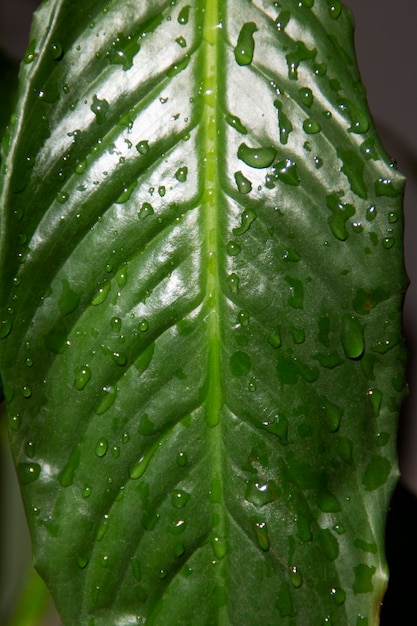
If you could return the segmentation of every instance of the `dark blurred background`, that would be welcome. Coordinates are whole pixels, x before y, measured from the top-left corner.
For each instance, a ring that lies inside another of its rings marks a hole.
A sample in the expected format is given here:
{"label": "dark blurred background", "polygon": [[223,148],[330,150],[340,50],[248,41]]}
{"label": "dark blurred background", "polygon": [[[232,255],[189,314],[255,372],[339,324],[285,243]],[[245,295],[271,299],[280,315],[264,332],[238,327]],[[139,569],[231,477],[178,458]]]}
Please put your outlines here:
{"label": "dark blurred background", "polygon": [[[390,583],[382,614],[381,626],[417,626],[417,611],[414,600],[417,596],[417,502],[415,495],[417,491],[417,370],[413,355],[417,354],[416,322],[417,318],[417,252],[415,244],[417,225],[417,0],[344,0],[352,11],[356,22],[355,36],[358,61],[374,120],[387,152],[398,162],[399,168],[407,177],[405,204],[406,229],[405,234],[406,263],[410,284],[405,303],[404,329],[410,352],[408,379],[411,391],[402,412],[399,437],[400,466],[402,473],[402,480],[394,495],[387,530],[387,551],[391,573]],[[2,490],[0,531],[8,526],[8,540],[1,544],[0,577],[0,624],[6,626],[8,622],[8,608],[24,578],[30,554],[29,541],[18,490],[13,473],[2,459],[1,475],[9,477],[1,481]],[[35,0],[0,0],[0,43],[16,60],[21,58],[28,42],[31,14],[39,3]],[[56,616],[50,615],[44,626],[56,626],[61,624]]]}

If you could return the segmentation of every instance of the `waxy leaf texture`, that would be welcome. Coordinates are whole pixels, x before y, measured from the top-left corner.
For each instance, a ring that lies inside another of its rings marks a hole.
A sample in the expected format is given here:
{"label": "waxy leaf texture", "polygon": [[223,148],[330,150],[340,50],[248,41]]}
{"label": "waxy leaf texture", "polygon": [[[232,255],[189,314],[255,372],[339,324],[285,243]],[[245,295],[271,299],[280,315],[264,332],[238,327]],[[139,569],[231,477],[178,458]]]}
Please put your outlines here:
{"label": "waxy leaf texture", "polygon": [[35,16],[31,43],[22,64],[18,112],[3,142],[2,177],[0,364],[13,451],[33,538],[35,565],[48,584],[66,626],[185,626],[322,625],[370,626],[376,624],[387,578],[384,550],[385,514],[397,474],[395,449],[397,416],[404,388],[404,354],[400,329],[400,310],[406,282],[402,263],[402,178],[377,139],[355,63],[352,16],[339,0],[45,0]]}

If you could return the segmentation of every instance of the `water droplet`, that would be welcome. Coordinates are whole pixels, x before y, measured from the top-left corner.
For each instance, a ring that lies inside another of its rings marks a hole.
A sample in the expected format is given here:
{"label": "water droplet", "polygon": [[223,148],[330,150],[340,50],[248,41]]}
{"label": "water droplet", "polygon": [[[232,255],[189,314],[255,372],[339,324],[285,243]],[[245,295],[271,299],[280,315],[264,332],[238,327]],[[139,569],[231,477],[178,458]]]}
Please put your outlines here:
{"label": "water droplet", "polygon": [[246,195],[247,194],[251,192],[252,188],[252,183],[243,175],[241,171],[237,171],[234,175],[235,181],[239,192]]}
{"label": "water droplet", "polygon": [[58,60],[62,57],[63,53],[63,49],[61,44],[59,41],[55,41],[50,44],[49,49],[51,56],[54,60]]}
{"label": "water droplet", "polygon": [[69,198],[69,194],[67,192],[63,192],[59,191],[61,192],[57,192],[56,197],[57,202],[61,204],[63,204],[67,202]]}
{"label": "water droplet", "polygon": [[278,489],[276,483],[272,481],[267,482],[254,479],[248,482],[245,494],[245,499],[255,505],[256,507],[260,508],[278,499]]}
{"label": "water droplet", "polygon": [[137,151],[142,155],[144,155],[148,154],[149,150],[149,145],[148,141],[144,140],[141,140],[136,146]]}
{"label": "water droplet", "polygon": [[175,174],[175,178],[180,182],[185,182],[187,179],[188,172],[188,168],[186,166],[182,166],[177,170]]}
{"label": "water droplet", "polygon": [[85,569],[88,564],[88,558],[84,556],[77,556],[76,560],[77,564],[77,566],[81,569]]}
{"label": "water droplet", "polygon": [[237,242],[233,241],[229,241],[226,248],[227,252],[228,255],[234,257],[232,256],[237,256],[241,251],[241,247]]}
{"label": "water droplet", "polygon": [[377,214],[377,210],[375,206],[372,206],[368,208],[366,212],[366,217],[367,221],[371,222],[376,218]]}
{"label": "water droplet", "polygon": [[342,588],[334,587],[332,587],[330,591],[331,596],[336,605],[340,606],[344,603],[346,598],[346,594]]}
{"label": "water droplet", "polygon": [[239,291],[239,280],[238,276],[234,273],[232,273],[232,274],[228,276],[226,281],[229,288],[232,294],[237,295]]}
{"label": "water droplet", "polygon": [[184,508],[188,502],[190,498],[190,494],[183,490],[176,490],[171,493],[171,504],[176,508]]}
{"label": "water droplet", "polygon": [[116,399],[118,390],[116,386],[114,387],[109,385],[102,388],[103,395],[102,399],[99,403],[95,410],[96,415],[101,415],[105,413],[114,403]]}
{"label": "water droplet", "polygon": [[251,225],[256,218],[256,213],[251,209],[249,208],[242,212],[241,217],[241,223],[240,227],[233,228],[233,233],[238,236],[243,234],[248,231]]}
{"label": "water droplet", "polygon": [[362,199],[366,199],[368,194],[367,187],[364,180],[363,175],[365,165],[362,159],[358,158],[357,151],[348,149],[344,150],[339,148],[337,151],[337,155],[343,164],[341,170],[348,179],[352,191]]}
{"label": "water droplet", "polygon": [[149,326],[149,325],[148,321],[144,319],[140,322],[138,327],[140,332],[145,332],[148,330]]}
{"label": "water droplet", "polygon": [[116,200],[115,203],[118,204],[122,204],[127,202],[130,198],[132,193],[136,187],[138,183],[138,181],[134,180],[129,186],[125,187],[124,187],[122,192]]}
{"label": "water droplet", "polygon": [[101,458],[105,456],[107,452],[108,448],[108,444],[107,439],[103,438],[99,439],[96,445],[95,452],[96,455]]}
{"label": "water droplet", "polygon": [[325,416],[327,426],[330,432],[337,432],[340,427],[340,423],[344,413],[343,409],[329,400],[325,396],[321,396],[320,398]]}
{"label": "water droplet", "polygon": [[362,357],[365,349],[364,334],[363,328],[357,317],[346,314],[343,317],[342,321],[341,336],[342,346],[347,357],[351,359],[358,359]]}
{"label": "water droplet", "polygon": [[345,99],[340,99],[337,103],[338,108],[344,113],[349,120],[351,125],[347,131],[357,134],[364,134],[369,130],[370,122],[369,118],[366,112],[356,107],[349,101]]}
{"label": "water droplet", "polygon": [[3,319],[0,324],[0,339],[3,339],[7,337],[10,333],[12,329],[13,324],[11,319]]}
{"label": "water droplet", "polygon": [[294,51],[287,54],[286,57],[288,69],[288,76],[290,80],[298,80],[298,68],[301,62],[308,60],[313,60],[317,53],[317,49],[309,50],[303,41],[296,41],[295,44],[296,48]]}
{"label": "water droplet", "polygon": [[293,186],[298,186],[300,182],[298,175],[297,166],[295,162],[290,159],[286,159],[277,163],[273,166],[272,171],[272,175],[280,180],[286,184]]}
{"label": "water droplet", "polygon": [[133,576],[137,581],[141,581],[142,577],[141,568],[139,560],[135,558],[133,558],[131,562]]}
{"label": "water droplet", "polygon": [[303,285],[301,281],[290,276],[285,276],[284,279],[288,284],[290,289],[290,295],[288,299],[288,303],[292,308],[299,309],[303,309],[304,304],[304,290]]}
{"label": "water droplet", "polygon": [[116,274],[116,280],[120,289],[121,289],[126,285],[127,281],[127,268],[128,268],[127,264],[123,264],[118,270]]}
{"label": "water droplet", "polygon": [[373,413],[375,417],[379,416],[381,406],[383,397],[383,393],[379,389],[375,388],[370,388],[367,393],[369,400],[371,404]]}
{"label": "water droplet", "polygon": [[168,77],[173,77],[185,69],[188,65],[190,60],[189,54],[185,55],[183,59],[177,63],[173,64],[168,70],[166,73]]}
{"label": "water droplet", "polygon": [[308,134],[315,134],[321,131],[321,127],[319,123],[315,120],[311,118],[307,118],[303,123],[303,127],[304,131]]}
{"label": "water droplet", "polygon": [[116,39],[112,42],[111,47],[107,53],[110,64],[119,64],[123,66],[123,70],[128,70],[133,64],[133,59],[140,49],[140,45],[136,38],[130,36],[126,37],[123,33],[118,33]]}
{"label": "water droplet", "polygon": [[270,546],[270,541],[268,535],[267,524],[264,522],[257,522],[254,527],[256,536],[258,543],[259,547],[265,552],[269,550]]}
{"label": "water droplet", "polygon": [[330,228],[334,236],[341,241],[345,241],[349,235],[346,226],[347,220],[355,214],[355,207],[350,204],[343,204],[340,202],[340,198],[338,194],[329,194],[326,198],[328,208],[332,211],[332,215],[328,220]]}
{"label": "water droplet", "polygon": [[310,108],[312,106],[314,98],[313,95],[311,88],[304,87],[299,89],[299,91],[302,103],[306,106]]}
{"label": "water droplet", "polygon": [[240,118],[229,113],[225,115],[225,118],[226,122],[232,127],[242,134],[246,135],[248,131],[241,121]]}
{"label": "water droplet", "polygon": [[80,300],[80,296],[74,291],[71,288],[68,281],[64,279],[61,280],[62,290],[61,295],[59,299],[58,304],[60,311],[63,316],[69,315],[71,313],[76,309],[78,305]]}
{"label": "water droplet", "polygon": [[291,568],[290,566],[290,580],[293,587],[298,588],[303,584],[303,579],[302,575],[300,571],[296,566],[292,566]]}
{"label": "water droplet", "polygon": [[342,10],[342,5],[340,1],[341,0],[332,0],[329,2],[329,6],[328,8],[329,14],[332,19],[337,19],[339,16]]}
{"label": "water droplet", "polygon": [[230,358],[229,364],[232,375],[237,377],[241,377],[246,376],[249,372],[252,365],[251,360],[249,356],[246,352],[240,351],[236,351]]}
{"label": "water droplet", "polygon": [[111,287],[111,286],[110,282],[105,282],[99,289],[97,293],[91,302],[92,306],[97,306],[103,303],[106,299],[110,291]]}
{"label": "water droplet", "polygon": [[245,327],[249,325],[250,316],[248,312],[244,310],[240,310],[237,317],[237,322],[240,326]]}
{"label": "water droplet", "polygon": [[109,103],[104,99],[100,100],[96,95],[94,95],[92,104],[90,108],[96,117],[97,124],[101,125],[105,122],[107,114],[110,108]]}
{"label": "water droplet", "polygon": [[88,365],[83,365],[85,366],[78,367],[74,370],[75,376],[74,385],[77,390],[82,391],[85,387],[91,378],[91,371]]}
{"label": "water droplet", "polygon": [[372,579],[376,571],[376,567],[363,564],[359,564],[353,568],[355,575],[355,579],[353,585],[353,590],[354,594],[362,593],[366,593],[373,592],[374,589]]}
{"label": "water droplet", "polygon": [[8,416],[8,422],[10,429],[16,432],[20,429],[21,423],[21,419],[20,415],[16,414],[18,415],[12,415]]}
{"label": "water droplet", "polygon": [[392,467],[390,461],[386,458],[375,454],[370,460],[362,478],[362,484],[367,491],[373,491],[385,484],[391,472]]}
{"label": "water droplet", "polygon": [[90,496],[92,492],[92,488],[90,486],[86,486],[83,488],[82,495],[85,498],[91,497]]}
{"label": "water droplet", "polygon": [[36,463],[30,463],[22,462],[18,464],[18,471],[19,475],[22,485],[27,485],[37,480],[40,474],[41,470],[41,466]]}
{"label": "water droplet", "polygon": [[221,539],[217,536],[214,536],[211,541],[211,543],[215,558],[220,561],[226,554],[228,550],[227,542],[226,541]]}
{"label": "water droplet", "polygon": [[144,202],[138,214],[139,219],[143,220],[144,219],[154,214],[154,212],[153,208],[151,204],[147,202]]}
{"label": "water droplet", "polygon": [[184,25],[188,23],[189,19],[189,17],[190,5],[187,5],[183,7],[179,13],[177,20],[179,24]]}
{"label": "water droplet", "polygon": [[256,24],[252,22],[248,22],[243,25],[239,34],[237,44],[234,50],[234,53],[236,61],[240,66],[245,66],[251,64],[254,52],[255,44],[253,35],[257,30]]}
{"label": "water droplet", "polygon": [[187,45],[186,39],[182,36],[180,36],[175,39],[175,40],[178,44],[179,45],[183,48],[185,48]]}
{"label": "water droplet", "polygon": [[[323,554],[325,555],[328,560],[332,561],[336,560],[339,554],[339,546],[338,539],[334,536],[332,532],[329,528],[325,528],[320,530],[317,537]],[[322,511],[325,512],[333,512],[331,511]]]}
{"label": "water droplet", "polygon": [[37,55],[36,48],[36,39],[32,39],[34,40],[31,40],[27,49],[23,57],[23,62],[24,64],[28,64],[32,63],[35,59]]}
{"label": "water droplet", "polygon": [[281,102],[275,100],[274,105],[278,110],[278,122],[279,126],[280,140],[281,144],[286,145],[290,134],[293,130],[293,126],[290,120],[285,114],[283,106]]}
{"label": "water droplet", "polygon": [[361,144],[360,149],[360,150],[364,157],[368,160],[372,159],[374,160],[378,160],[379,156],[375,146],[375,141],[372,139],[367,139]]}
{"label": "water droplet", "polygon": [[142,456],[138,462],[132,464],[129,469],[129,475],[131,479],[136,480],[140,478],[145,472],[149,464],[150,460],[150,455],[146,456]]}
{"label": "water droplet", "polygon": [[304,329],[300,328],[292,327],[290,329],[290,333],[292,337],[295,344],[300,344],[304,343],[305,339],[305,333]]}
{"label": "water droplet", "polygon": [[24,385],[22,388],[22,394],[24,398],[29,399],[32,395],[32,391],[30,386],[28,385]]}
{"label": "water droplet", "polygon": [[291,13],[287,10],[283,10],[283,12],[282,10],[276,19],[275,18],[275,23],[276,27],[279,32],[284,31],[289,22],[291,17]]}
{"label": "water droplet", "polygon": [[238,149],[238,158],[251,167],[259,169],[266,168],[270,166],[274,160],[276,155],[276,150],[272,147],[268,147],[250,148],[245,143],[241,143]]}

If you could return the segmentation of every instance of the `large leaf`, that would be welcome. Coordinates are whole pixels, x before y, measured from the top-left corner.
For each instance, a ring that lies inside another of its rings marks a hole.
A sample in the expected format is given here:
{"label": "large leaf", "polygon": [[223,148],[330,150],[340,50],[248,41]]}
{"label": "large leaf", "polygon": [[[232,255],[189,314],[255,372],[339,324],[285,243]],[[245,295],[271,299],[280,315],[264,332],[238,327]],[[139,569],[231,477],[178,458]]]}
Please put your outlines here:
{"label": "large leaf", "polygon": [[402,260],[401,178],[382,149],[370,120],[354,60],[351,13],[337,1],[154,0],[48,0],[38,11],[22,76],[19,110],[3,178],[1,373],[6,392],[12,444],[33,536],[36,566],[46,580],[67,625],[340,624],[375,625],[387,575],[383,549],[384,515],[397,473],[395,457],[396,417],[404,383],[399,311],[405,283]]}

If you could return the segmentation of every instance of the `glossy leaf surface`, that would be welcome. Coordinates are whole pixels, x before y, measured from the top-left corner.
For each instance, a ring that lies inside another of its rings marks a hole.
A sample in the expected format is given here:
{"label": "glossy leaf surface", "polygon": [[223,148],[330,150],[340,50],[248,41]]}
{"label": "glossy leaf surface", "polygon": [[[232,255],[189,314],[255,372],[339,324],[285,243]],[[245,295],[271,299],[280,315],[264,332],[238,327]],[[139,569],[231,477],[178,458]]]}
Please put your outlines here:
{"label": "glossy leaf surface", "polygon": [[375,624],[386,581],[383,541],[385,512],[396,474],[395,447],[396,418],[404,384],[399,312],[405,283],[402,261],[401,177],[390,163],[374,133],[354,59],[351,15],[337,0],[223,1],[48,0],[37,14],[22,76],[19,110],[3,174],[0,356],[12,444],[33,536],[36,566],[49,584],[66,625],[132,625]]}

